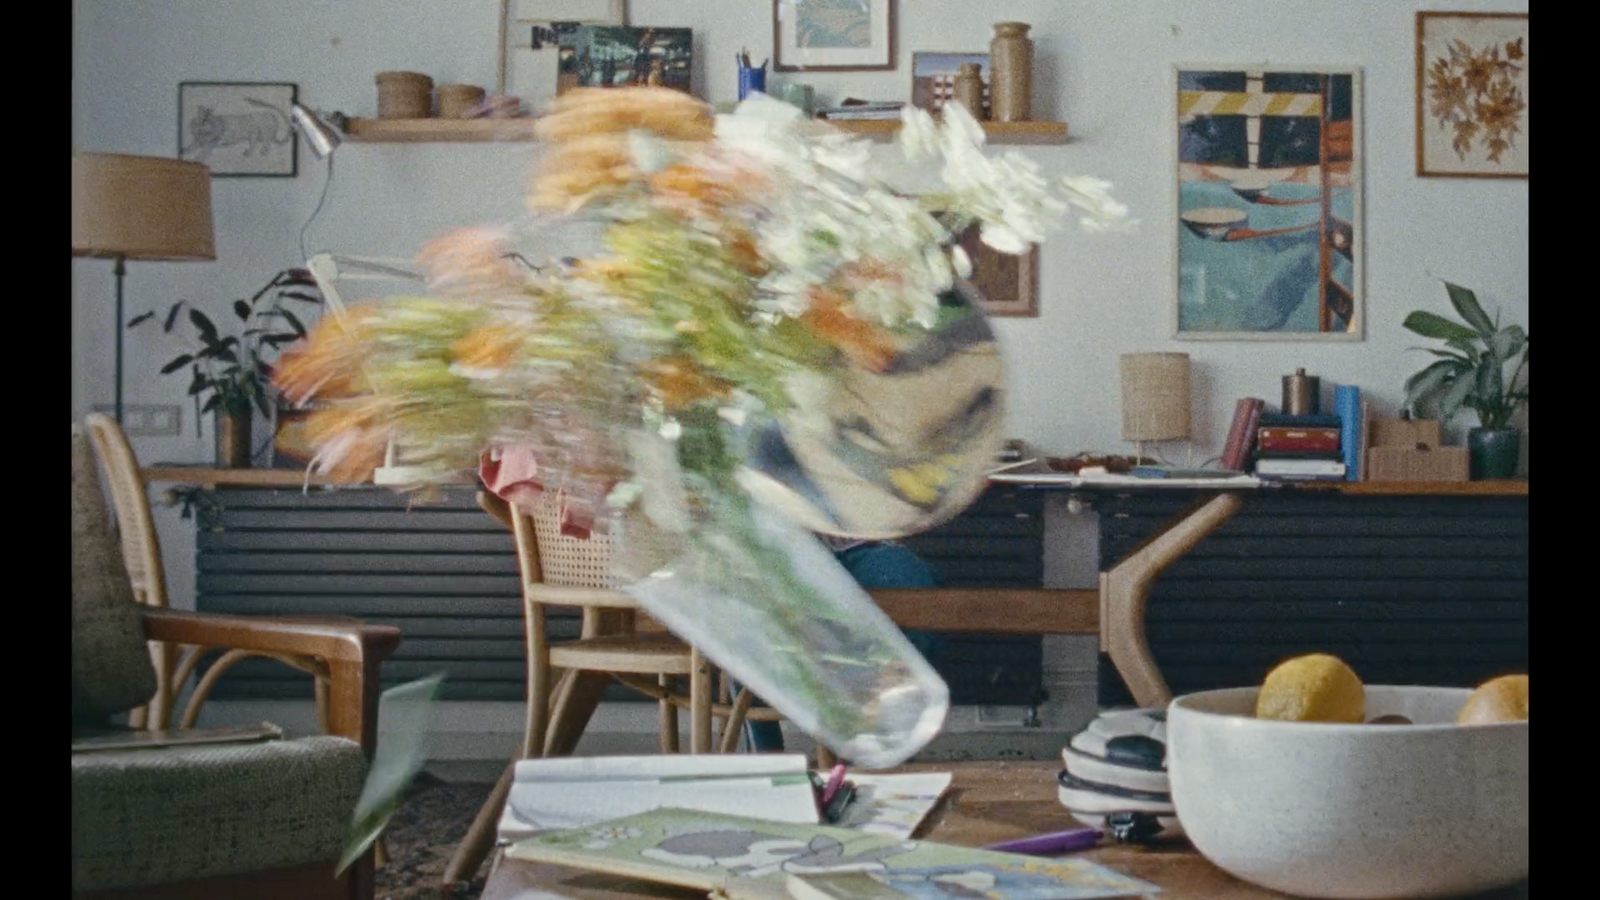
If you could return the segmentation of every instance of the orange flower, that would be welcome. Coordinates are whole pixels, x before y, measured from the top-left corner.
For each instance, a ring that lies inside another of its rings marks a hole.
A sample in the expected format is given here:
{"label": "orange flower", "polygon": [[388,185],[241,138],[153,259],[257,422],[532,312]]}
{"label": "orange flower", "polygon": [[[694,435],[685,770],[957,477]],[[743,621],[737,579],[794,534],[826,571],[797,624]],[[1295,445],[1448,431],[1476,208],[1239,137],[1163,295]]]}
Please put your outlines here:
{"label": "orange flower", "polygon": [[881,372],[887,369],[897,350],[886,331],[874,324],[845,312],[843,299],[839,294],[819,289],[813,293],[811,306],[798,320],[820,338],[836,347],[856,365],[874,372]]}
{"label": "orange flower", "polygon": [[638,179],[640,174],[634,164],[625,135],[611,134],[598,134],[561,143],[545,159],[533,178],[528,204],[531,210],[574,211],[596,195],[619,189]]}
{"label": "orange flower", "polygon": [[678,411],[686,408],[697,400],[724,397],[730,391],[728,383],[708,373],[695,361],[686,357],[671,357],[653,361],[646,368],[645,378],[660,398],[669,411]]}
{"label": "orange flower", "polygon": [[381,427],[383,416],[381,401],[374,398],[364,398],[356,401],[341,403],[315,410],[307,418],[305,424],[306,435],[311,445],[319,448],[315,463],[319,472],[340,483],[362,482],[369,478],[373,470],[384,464],[389,438],[388,430]]}
{"label": "orange flower", "polygon": [[502,323],[474,328],[451,344],[451,355],[458,363],[475,368],[490,369],[503,368],[511,361],[524,336],[522,330],[509,327]]}
{"label": "orange flower", "polygon": [[574,90],[557,98],[546,116],[536,124],[536,133],[544,141],[558,143],[599,134],[623,135],[632,130],[643,130],[669,140],[686,141],[710,141],[714,133],[714,119],[709,106],[682,92],[662,87],[602,88]]}
{"label": "orange flower", "polygon": [[713,177],[705,170],[696,166],[676,164],[661,171],[650,177],[650,188],[658,203],[670,209],[691,213],[712,214],[737,202],[739,198],[738,191],[732,186]]}
{"label": "orange flower", "polygon": [[317,396],[337,397],[350,395],[358,389],[362,379],[362,366],[369,354],[370,336],[363,323],[368,307],[351,308],[344,316],[333,314],[325,315],[314,324],[305,339],[284,350],[274,370],[273,382],[293,403],[302,404]]}
{"label": "orange flower", "polygon": [[516,292],[523,286],[524,279],[515,262],[508,258],[508,235],[501,228],[473,227],[453,230],[424,243],[416,260],[426,273],[429,286],[433,291],[444,294],[466,295]]}

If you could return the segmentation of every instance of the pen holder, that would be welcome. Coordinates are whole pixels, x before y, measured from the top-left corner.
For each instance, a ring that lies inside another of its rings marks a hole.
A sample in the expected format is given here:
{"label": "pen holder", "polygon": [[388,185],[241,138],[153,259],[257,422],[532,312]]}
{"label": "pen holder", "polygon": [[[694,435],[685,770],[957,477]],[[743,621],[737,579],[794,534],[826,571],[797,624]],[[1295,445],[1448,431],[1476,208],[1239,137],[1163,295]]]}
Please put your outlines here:
{"label": "pen holder", "polygon": [[740,66],[738,70],[738,99],[744,101],[751,92],[766,93],[766,78],[767,72],[765,68],[760,68]]}

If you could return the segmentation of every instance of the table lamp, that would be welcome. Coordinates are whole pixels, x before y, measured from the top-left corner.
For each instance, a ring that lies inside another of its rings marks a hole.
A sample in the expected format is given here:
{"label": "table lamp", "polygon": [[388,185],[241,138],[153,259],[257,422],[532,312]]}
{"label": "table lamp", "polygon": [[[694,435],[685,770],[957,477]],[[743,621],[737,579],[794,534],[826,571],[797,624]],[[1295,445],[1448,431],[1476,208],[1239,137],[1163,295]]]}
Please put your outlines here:
{"label": "table lamp", "polygon": [[209,168],[201,163],[176,159],[74,151],[72,162],[72,255],[113,259],[116,284],[115,305],[115,418],[120,424],[123,416],[123,286],[126,260],[175,261],[210,261],[215,259]]}
{"label": "table lamp", "polygon": [[1190,438],[1191,414],[1190,362],[1189,354],[1174,352],[1149,352],[1120,355],[1122,439],[1136,443],[1136,458],[1143,462],[1143,442]]}

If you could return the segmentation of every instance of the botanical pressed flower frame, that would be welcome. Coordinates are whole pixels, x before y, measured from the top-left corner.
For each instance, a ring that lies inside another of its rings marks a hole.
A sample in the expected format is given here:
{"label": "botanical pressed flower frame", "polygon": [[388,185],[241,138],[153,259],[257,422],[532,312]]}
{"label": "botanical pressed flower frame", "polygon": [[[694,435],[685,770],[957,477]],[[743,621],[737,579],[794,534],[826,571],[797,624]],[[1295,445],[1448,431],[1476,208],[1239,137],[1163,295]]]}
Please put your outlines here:
{"label": "botanical pressed flower frame", "polygon": [[1427,177],[1528,178],[1528,13],[1482,13],[1425,11],[1416,13],[1416,147],[1417,175]]}

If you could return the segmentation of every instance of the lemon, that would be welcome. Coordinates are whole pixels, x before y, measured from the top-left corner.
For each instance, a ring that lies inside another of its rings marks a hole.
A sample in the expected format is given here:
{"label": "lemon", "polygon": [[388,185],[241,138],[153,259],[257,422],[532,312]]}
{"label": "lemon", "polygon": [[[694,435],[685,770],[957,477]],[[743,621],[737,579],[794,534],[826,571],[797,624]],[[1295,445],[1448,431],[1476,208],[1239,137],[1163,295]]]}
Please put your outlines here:
{"label": "lemon", "polygon": [[1309,654],[1290,659],[1280,664],[1268,674],[1258,695],[1256,718],[1292,721],[1347,723],[1364,722],[1364,686],[1354,671],[1339,658],[1327,654]]}
{"label": "lemon", "polygon": [[1528,719],[1529,678],[1526,674],[1496,677],[1480,685],[1467,700],[1457,718],[1458,724],[1482,724],[1523,720]]}

